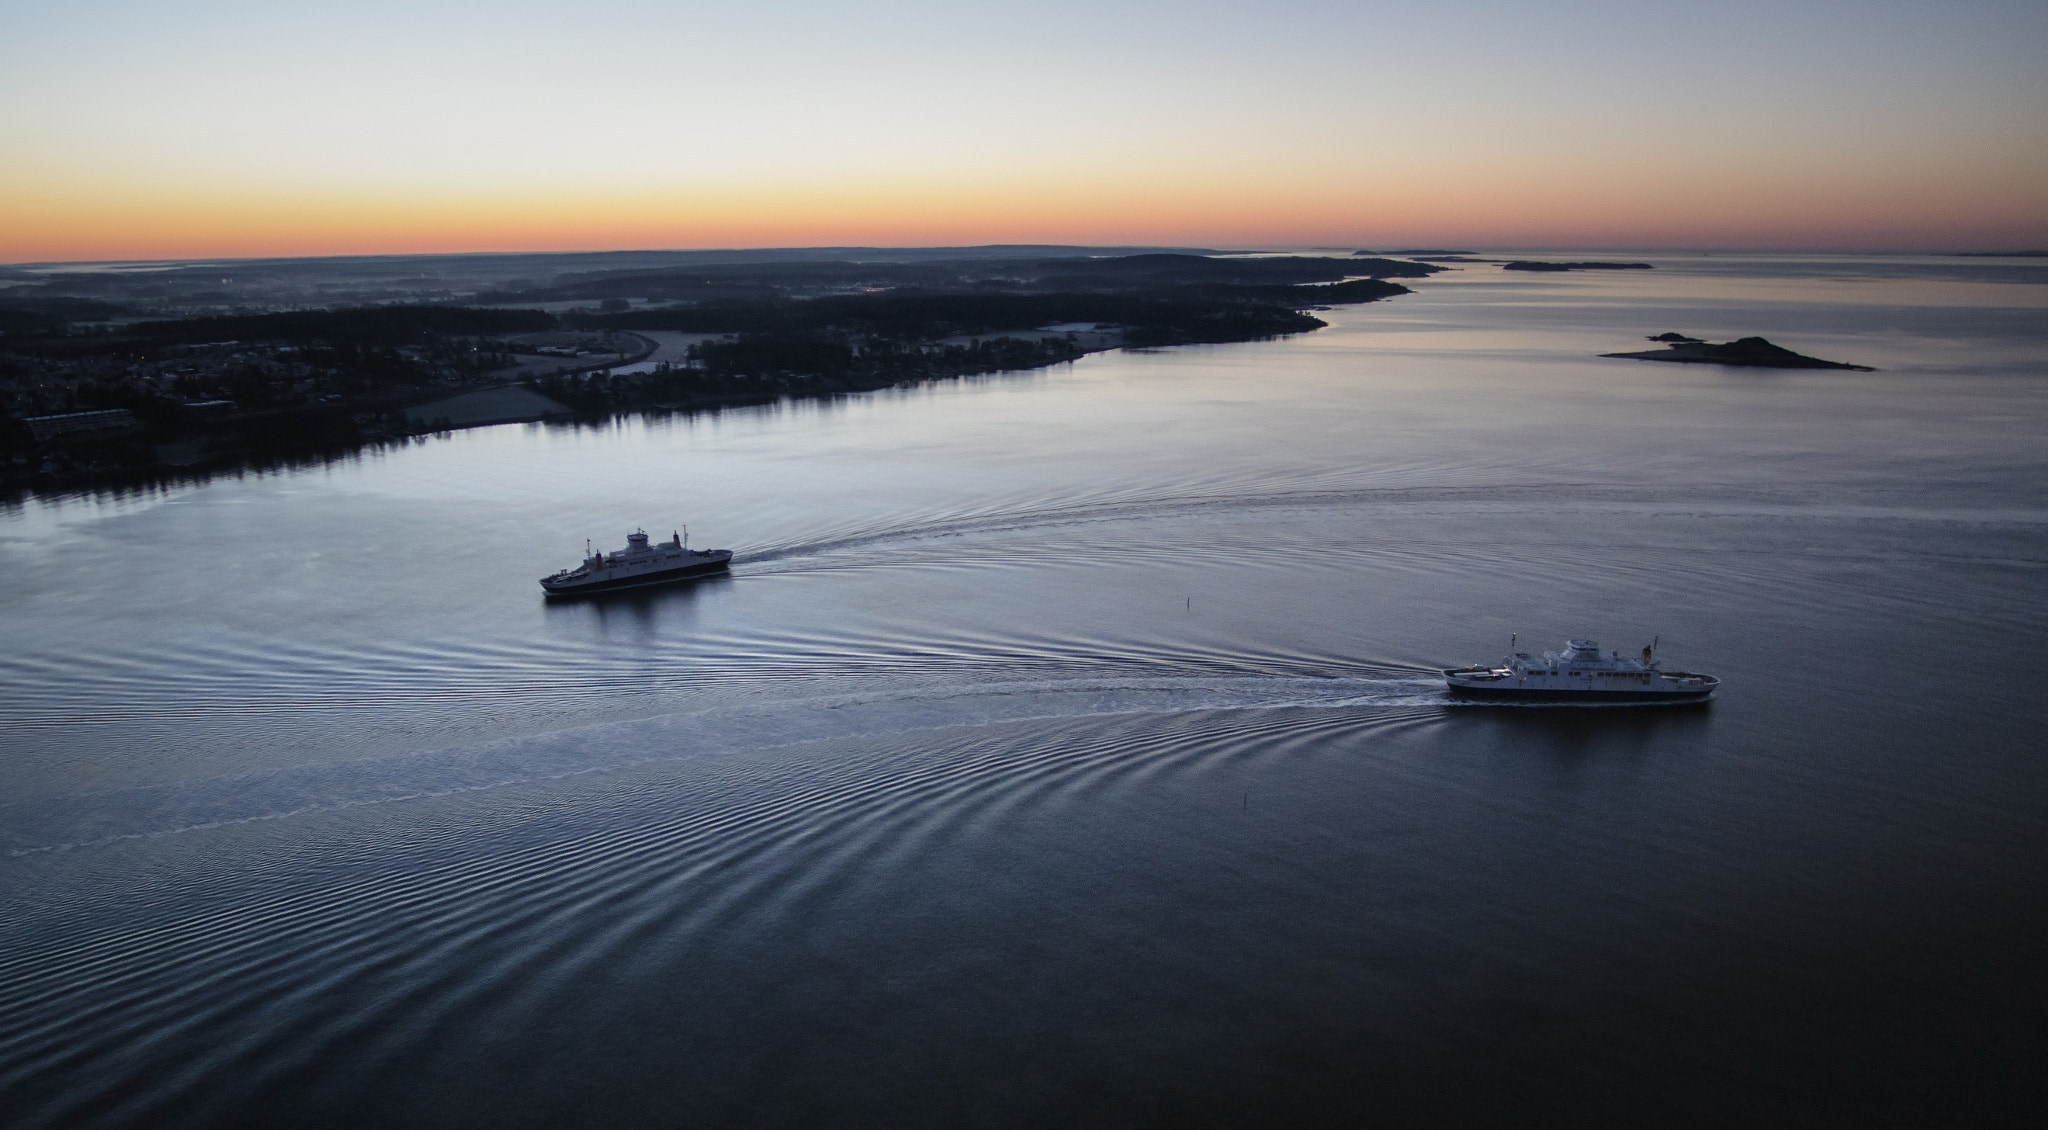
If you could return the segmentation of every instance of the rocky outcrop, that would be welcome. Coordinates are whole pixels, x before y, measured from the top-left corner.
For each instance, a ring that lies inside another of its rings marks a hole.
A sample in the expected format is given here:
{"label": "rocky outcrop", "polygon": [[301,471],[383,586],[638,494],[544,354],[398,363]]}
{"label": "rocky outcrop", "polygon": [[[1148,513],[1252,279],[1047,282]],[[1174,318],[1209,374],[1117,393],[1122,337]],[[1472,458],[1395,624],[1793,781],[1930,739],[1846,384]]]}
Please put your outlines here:
{"label": "rocky outcrop", "polygon": [[1669,342],[1666,349],[1604,354],[1603,357],[1685,363],[1706,363],[1748,367],[1874,371],[1871,367],[1823,360],[1799,354],[1776,345],[1761,337],[1747,337],[1723,344],[1715,344],[1674,333],[1655,335],[1650,340]]}

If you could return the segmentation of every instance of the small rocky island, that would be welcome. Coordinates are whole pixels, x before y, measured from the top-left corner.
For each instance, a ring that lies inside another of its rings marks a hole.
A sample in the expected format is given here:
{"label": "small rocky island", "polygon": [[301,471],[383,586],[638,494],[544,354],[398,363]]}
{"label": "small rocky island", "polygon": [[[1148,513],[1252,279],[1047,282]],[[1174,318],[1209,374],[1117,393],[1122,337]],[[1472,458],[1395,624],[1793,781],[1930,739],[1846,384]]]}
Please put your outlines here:
{"label": "small rocky island", "polygon": [[1503,270],[1541,272],[1558,272],[1580,270],[1621,270],[1654,269],[1651,263],[1590,261],[1570,262],[1528,261],[1509,261],[1503,265]]}
{"label": "small rocky island", "polygon": [[1823,360],[1799,354],[1776,345],[1761,337],[1748,337],[1721,344],[1714,344],[1676,332],[1650,336],[1648,340],[1666,343],[1666,348],[1646,351],[1602,354],[1603,357],[1686,363],[1704,363],[1765,368],[1876,371],[1870,367]]}

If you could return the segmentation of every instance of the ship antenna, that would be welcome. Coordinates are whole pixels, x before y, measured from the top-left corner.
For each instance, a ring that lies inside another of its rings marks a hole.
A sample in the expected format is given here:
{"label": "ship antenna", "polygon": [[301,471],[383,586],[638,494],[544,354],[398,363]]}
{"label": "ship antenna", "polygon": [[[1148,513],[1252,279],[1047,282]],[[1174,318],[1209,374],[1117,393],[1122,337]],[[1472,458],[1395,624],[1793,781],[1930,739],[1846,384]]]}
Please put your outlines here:
{"label": "ship antenna", "polygon": [[683,547],[687,549],[687,542],[688,536],[686,523],[682,527]]}

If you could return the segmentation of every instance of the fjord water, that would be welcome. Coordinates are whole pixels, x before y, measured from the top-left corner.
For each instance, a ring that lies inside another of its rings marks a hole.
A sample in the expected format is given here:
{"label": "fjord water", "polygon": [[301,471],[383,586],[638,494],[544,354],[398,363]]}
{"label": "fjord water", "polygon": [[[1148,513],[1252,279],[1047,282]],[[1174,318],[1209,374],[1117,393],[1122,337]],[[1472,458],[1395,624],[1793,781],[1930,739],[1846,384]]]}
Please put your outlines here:
{"label": "fjord water", "polygon": [[[2048,936],[2048,683],[2048,269],[2033,260],[1648,255],[1656,271],[1528,277],[1474,265],[1285,341],[1092,356],[1071,366],[807,404],[581,428],[507,425],[345,461],[132,497],[32,501],[0,516],[0,727],[0,1104],[10,1125],[1239,1124],[1254,1121],[2018,1121],[2038,1112],[2048,1045],[2041,939]],[[1445,701],[1436,667],[1500,656],[1512,631],[1536,647],[1579,634],[1723,677],[1712,707],[1679,711],[1469,708]],[[545,604],[534,579],[642,525],[661,537],[688,521],[692,544],[735,548],[731,577],[583,603]],[[1721,341],[1750,334],[1879,372],[1765,371],[1598,360],[1668,329]]]}

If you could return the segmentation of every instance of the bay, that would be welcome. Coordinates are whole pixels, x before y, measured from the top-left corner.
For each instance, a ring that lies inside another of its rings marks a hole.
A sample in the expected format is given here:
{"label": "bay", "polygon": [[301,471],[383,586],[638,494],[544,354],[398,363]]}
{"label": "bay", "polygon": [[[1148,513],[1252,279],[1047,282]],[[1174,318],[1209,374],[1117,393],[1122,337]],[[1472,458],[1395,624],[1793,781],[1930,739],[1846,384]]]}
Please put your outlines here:
{"label": "bay", "polygon": [[[1656,270],[1523,277],[1475,263],[1285,341],[1093,355],[1068,367],[701,416],[471,430],[330,465],[140,495],[33,500],[0,516],[0,734],[0,1107],[19,1125],[1102,1124],[1395,1121],[2015,1121],[2040,1112],[2048,1027],[2039,948],[2048,920],[2048,776],[2036,732],[2048,694],[2029,674],[2048,614],[2048,270],[2025,260],[1629,253]],[[1444,700],[1438,668],[1500,655],[1512,634],[1547,647],[1573,634],[1722,676],[1712,707],[1680,711],[1471,709]],[[534,580],[641,526],[660,537],[688,522],[691,544],[734,548],[731,577],[583,603],[545,603]],[[1760,371],[1598,359],[1668,329],[1719,341],[1750,335],[1878,372]]]}

